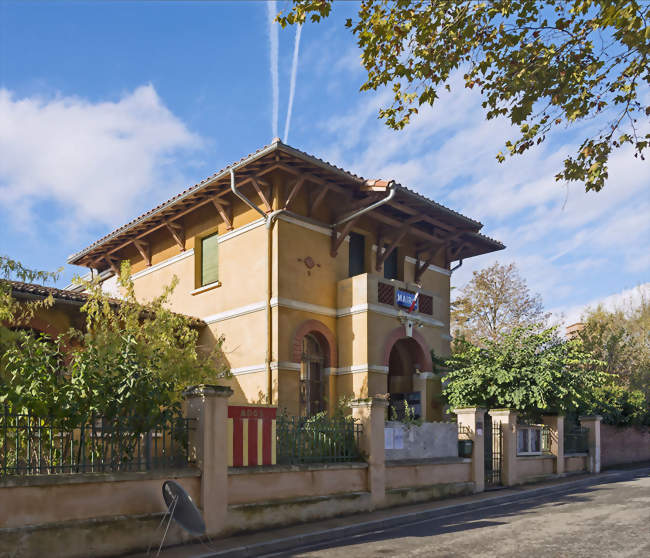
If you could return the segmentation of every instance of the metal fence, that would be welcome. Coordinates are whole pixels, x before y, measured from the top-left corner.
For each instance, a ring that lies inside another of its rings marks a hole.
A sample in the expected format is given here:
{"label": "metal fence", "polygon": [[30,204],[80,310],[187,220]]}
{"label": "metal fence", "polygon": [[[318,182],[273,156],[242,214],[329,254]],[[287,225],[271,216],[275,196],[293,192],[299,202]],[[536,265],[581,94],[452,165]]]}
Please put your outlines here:
{"label": "metal fence", "polygon": [[98,417],[79,427],[66,426],[61,420],[53,417],[44,418],[28,414],[12,414],[5,405],[0,416],[0,472],[2,477],[13,475],[59,474],[102,472],[142,471],[186,467],[189,463],[189,439],[190,419],[177,418],[161,421],[143,433],[134,433],[133,422],[124,419],[109,421]]}
{"label": "metal fence", "polygon": [[564,455],[579,453],[588,453],[588,428],[577,426],[566,426],[564,432]]}
{"label": "metal fence", "polygon": [[359,449],[359,442],[363,427],[349,419],[344,418],[321,416],[309,418],[280,416],[276,422],[276,455],[278,464],[327,463],[357,461],[362,459]]}

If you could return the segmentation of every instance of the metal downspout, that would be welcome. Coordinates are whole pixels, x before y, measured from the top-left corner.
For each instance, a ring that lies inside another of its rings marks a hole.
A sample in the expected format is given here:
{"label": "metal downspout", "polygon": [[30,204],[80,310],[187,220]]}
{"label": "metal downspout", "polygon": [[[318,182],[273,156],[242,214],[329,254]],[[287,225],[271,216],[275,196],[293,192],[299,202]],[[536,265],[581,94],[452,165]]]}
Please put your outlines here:
{"label": "metal downspout", "polygon": [[271,307],[272,285],[272,227],[278,215],[284,211],[283,209],[277,210],[267,214],[254,204],[236,188],[234,170],[230,168],[231,184],[231,191],[241,200],[247,205],[261,214],[265,221],[267,232],[267,254],[266,259],[267,279],[265,313],[266,321],[266,337],[267,345],[266,350],[265,365],[267,373],[267,403],[272,405],[272,372],[271,368],[272,352],[272,320]]}
{"label": "metal downspout", "polygon": [[389,191],[388,195],[384,198],[372,204],[371,205],[351,214],[330,226],[333,228],[358,217],[380,206],[391,201],[397,192],[397,186],[394,180],[392,180],[388,183],[387,188]]}

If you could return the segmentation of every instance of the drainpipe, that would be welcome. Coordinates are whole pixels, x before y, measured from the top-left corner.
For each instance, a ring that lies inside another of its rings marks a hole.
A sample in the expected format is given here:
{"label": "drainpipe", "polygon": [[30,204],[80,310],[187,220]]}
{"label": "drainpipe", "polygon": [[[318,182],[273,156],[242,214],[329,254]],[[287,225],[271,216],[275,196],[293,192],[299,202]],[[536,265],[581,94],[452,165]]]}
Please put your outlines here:
{"label": "drainpipe", "polygon": [[241,200],[247,205],[261,214],[265,221],[267,232],[267,255],[266,259],[267,279],[265,312],[266,322],[266,337],[267,345],[266,350],[265,365],[267,373],[267,403],[272,405],[272,372],[271,368],[272,354],[272,320],[271,307],[272,285],[272,231],[273,225],[279,215],[285,211],[284,209],[276,210],[267,214],[254,204],[236,188],[234,170],[230,168],[231,184],[231,191]]}
{"label": "drainpipe", "polygon": [[394,180],[392,180],[388,183],[387,188],[389,191],[388,195],[384,198],[374,203],[369,206],[351,214],[337,222],[330,226],[333,229],[339,225],[340,225],[358,217],[378,207],[387,203],[392,200],[396,193],[398,188]]}

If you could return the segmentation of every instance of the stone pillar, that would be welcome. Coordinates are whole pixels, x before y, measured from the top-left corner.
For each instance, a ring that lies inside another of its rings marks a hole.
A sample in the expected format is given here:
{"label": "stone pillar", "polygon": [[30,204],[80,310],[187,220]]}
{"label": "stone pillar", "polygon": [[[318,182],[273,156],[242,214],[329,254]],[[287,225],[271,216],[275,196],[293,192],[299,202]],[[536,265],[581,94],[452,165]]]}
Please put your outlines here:
{"label": "stone pillar", "polygon": [[563,475],[565,470],[564,447],[564,416],[560,415],[545,415],[543,418],[543,424],[549,427],[551,434],[551,444],[550,451],[556,458],[555,473],[559,475]]}
{"label": "stone pillar", "polygon": [[228,503],[227,422],[228,399],[234,391],[227,387],[211,385],[199,385],[188,388],[184,393],[186,400],[186,416],[195,420],[190,433],[190,451],[202,473],[201,480],[201,500],[199,504],[202,509],[208,535],[217,535],[225,525]]}
{"label": "stone pillar", "polygon": [[500,423],[502,428],[502,443],[503,445],[501,481],[503,486],[511,486],[517,484],[518,480],[517,467],[517,412],[507,409],[498,409],[489,411],[494,426]]}
{"label": "stone pillar", "polygon": [[589,453],[588,460],[588,469],[590,473],[599,473],[601,469],[601,449],[600,426],[602,417],[597,415],[585,416],[578,417],[582,426],[589,429],[588,438],[588,449]]}
{"label": "stone pillar", "polygon": [[485,409],[481,408],[462,408],[453,410],[456,415],[459,427],[467,427],[469,431],[467,435],[469,439],[473,440],[472,465],[472,480],[475,486],[475,492],[482,492],[485,488],[484,438],[485,432],[484,417],[485,413]]}
{"label": "stone pillar", "polygon": [[432,399],[433,395],[433,384],[434,376],[432,372],[421,372],[421,373],[413,375],[413,391],[419,391],[421,395],[421,419],[428,422],[435,420],[433,413],[434,412]]}
{"label": "stone pillar", "polygon": [[351,401],[352,417],[362,425],[363,431],[360,442],[360,449],[367,456],[368,466],[368,487],[371,494],[371,504],[373,508],[381,507],[385,501],[385,438],[384,434],[386,409],[389,402],[383,398],[374,397],[366,399]]}

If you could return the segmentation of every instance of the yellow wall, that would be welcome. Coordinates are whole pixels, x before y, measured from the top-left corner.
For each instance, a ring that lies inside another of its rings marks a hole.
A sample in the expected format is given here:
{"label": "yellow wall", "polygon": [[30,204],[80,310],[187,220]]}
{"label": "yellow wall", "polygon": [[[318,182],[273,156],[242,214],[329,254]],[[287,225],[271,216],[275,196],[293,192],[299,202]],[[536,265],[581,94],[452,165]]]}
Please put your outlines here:
{"label": "yellow wall", "polygon": [[[296,334],[306,320],[316,320],[328,328],[335,337],[338,357],[332,376],[326,383],[326,395],[331,404],[342,395],[368,396],[388,391],[385,367],[386,337],[401,324],[395,315],[385,315],[374,310],[358,310],[365,305],[377,306],[377,283],[384,280],[383,272],[375,270],[377,224],[369,217],[362,218],[353,230],[366,236],[366,274],[348,279],[348,241],[341,242],[336,258],[331,256],[331,235],[327,224],[343,211],[331,203],[323,203],[313,217],[325,222],[308,224],[298,213],[305,216],[316,189],[305,186],[289,207],[292,214],[280,216],[273,227],[272,248],[272,298],[272,382],[275,401],[293,412],[297,409],[299,372],[294,361],[294,342]],[[201,343],[210,346],[220,335],[225,337],[224,349],[226,360],[237,375],[226,383],[234,390],[233,403],[260,402],[266,395],[268,380],[265,368],[266,350],[267,229],[258,214],[231,196],[234,231],[229,231],[213,205],[207,203],[178,220],[186,230],[185,257],[167,229],[158,229],[149,236],[153,267],[148,267],[132,244],[120,253],[131,259],[137,297],[151,300],[175,275],[179,281],[171,300],[172,310],[207,320],[208,326],[202,334]],[[417,329],[430,348],[443,355],[449,354],[448,324],[449,276],[435,271],[426,271],[422,278],[423,292],[440,297],[442,327],[428,324]],[[196,272],[201,238],[216,231],[219,235],[219,286],[197,293]],[[399,276],[408,283],[394,282],[397,288],[412,288],[414,265],[403,258],[416,256],[414,243],[407,239],[399,247]],[[291,187],[291,180],[281,174],[267,176],[274,185],[273,207],[283,207]],[[257,203],[258,198],[251,187],[244,186],[244,193]],[[341,316],[352,306],[356,313]],[[304,263],[309,257],[314,262],[311,268]]]}

